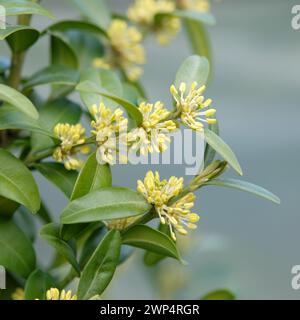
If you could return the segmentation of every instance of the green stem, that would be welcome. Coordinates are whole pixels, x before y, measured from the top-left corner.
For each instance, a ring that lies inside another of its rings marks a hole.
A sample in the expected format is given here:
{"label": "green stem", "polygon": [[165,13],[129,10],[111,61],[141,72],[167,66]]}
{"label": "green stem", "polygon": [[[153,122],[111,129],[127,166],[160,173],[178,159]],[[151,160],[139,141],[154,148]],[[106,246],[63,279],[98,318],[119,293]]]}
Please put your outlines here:
{"label": "green stem", "polygon": [[72,268],[63,280],[62,280],[60,284],[60,288],[63,289],[69,284],[71,283],[69,282],[72,282],[77,275],[77,274],[73,268]]}

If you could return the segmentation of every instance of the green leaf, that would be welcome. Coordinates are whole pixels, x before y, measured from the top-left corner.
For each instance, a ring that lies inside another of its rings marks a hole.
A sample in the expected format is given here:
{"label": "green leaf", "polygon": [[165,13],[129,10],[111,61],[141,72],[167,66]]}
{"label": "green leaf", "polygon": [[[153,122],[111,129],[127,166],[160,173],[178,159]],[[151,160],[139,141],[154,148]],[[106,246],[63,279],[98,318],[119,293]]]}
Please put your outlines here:
{"label": "green leaf", "polygon": [[9,0],[11,1],[4,0],[0,0],[0,5],[4,6],[6,10],[6,16],[13,16],[18,15],[33,14],[45,16],[51,19],[55,19],[55,18],[51,12],[51,11],[47,9],[36,3],[31,2],[24,0]]}
{"label": "green leaf", "polygon": [[82,14],[89,19],[94,23],[104,29],[104,30],[108,28],[110,24],[111,20],[111,14],[104,0],[71,0],[72,3],[77,7],[81,14]]}
{"label": "green leaf", "polygon": [[140,215],[148,212],[152,208],[140,194],[127,188],[119,187],[109,187],[91,192],[85,196],[77,199],[69,203],[63,211],[61,215],[61,224],[71,224],[85,222],[91,222],[96,221],[116,219]]}
{"label": "green leaf", "polygon": [[23,90],[28,90],[34,87],[42,85],[50,84],[63,85],[74,86],[78,83],[79,79],[79,73],[77,70],[62,66],[55,65],[48,67],[39,71],[30,77],[24,84]]}
{"label": "green leaf", "polygon": [[12,220],[0,220],[0,265],[4,266],[8,271],[13,272],[23,277],[27,277],[35,268],[35,253],[32,245],[30,241],[23,232],[23,231],[16,226]]}
{"label": "green leaf", "polygon": [[3,217],[11,218],[18,208],[19,208],[20,204],[16,202],[0,196],[0,216]]}
{"label": "green leaf", "polygon": [[144,249],[155,253],[174,258],[180,261],[180,257],[176,246],[174,242],[165,234],[148,226],[144,225],[138,225],[131,228],[122,236],[122,240],[123,244],[125,244]]}
{"label": "green leaf", "polygon": [[63,20],[65,21],[60,21],[50,26],[46,29],[46,33],[48,30],[53,31],[64,32],[72,30],[87,31],[85,32],[93,33],[97,35],[102,35],[106,37],[107,37],[107,33],[106,33],[105,29],[99,27],[99,26],[92,23],[86,21],[70,20]]}
{"label": "green leaf", "polygon": [[[157,263],[166,258],[166,257],[167,256],[156,253],[155,253],[151,251],[146,251],[144,257],[144,263],[148,266],[155,266]],[[158,232],[159,231],[165,234],[169,237],[170,235],[169,225],[160,223],[158,228]]]}
{"label": "green leaf", "polygon": [[17,202],[23,205],[28,208],[31,212],[36,213],[40,206],[40,198],[38,188],[33,177],[31,173],[25,165],[21,161],[5,150],[0,149],[0,161],[1,165],[0,172],[0,195],[7,198]]}
{"label": "green leaf", "polygon": [[21,129],[39,133],[52,137],[53,133],[47,130],[41,126],[39,121],[32,118],[23,113],[18,111],[14,107],[5,105],[0,108],[0,130],[13,129]]}
{"label": "green leaf", "polygon": [[204,134],[206,142],[216,151],[226,160],[239,175],[243,175],[243,173],[239,163],[235,155],[229,146],[216,134],[212,131],[208,129],[204,129]]}
{"label": "green leaf", "polygon": [[107,98],[117,103],[122,106],[135,121],[137,126],[138,126],[142,123],[143,119],[143,117],[137,106],[128,101],[113,94],[102,91],[99,90],[95,84],[90,81],[84,81],[77,85],[76,90],[83,92],[95,93]]}
{"label": "green leaf", "polygon": [[2,40],[6,39],[9,45],[13,52],[17,52],[15,53],[21,52],[27,49],[35,43],[39,37],[39,31],[31,27],[27,26],[17,25],[12,26],[7,24],[6,29],[0,29],[0,40]]}
{"label": "green leaf", "polygon": [[[113,71],[109,70],[97,70],[89,68],[81,72],[80,83],[87,81],[91,82],[93,88],[98,91],[110,92],[112,94],[118,96],[122,96],[123,91],[122,89],[122,85],[119,79]],[[119,104],[115,102],[102,96],[97,93],[89,92],[87,93],[83,91],[80,94],[82,100],[88,109],[91,110],[91,107],[95,104],[98,106],[102,101],[106,105],[112,108],[116,107]]]}
{"label": "green leaf", "polygon": [[83,270],[80,280],[78,290],[78,298],[83,300],[87,300],[97,295],[101,295],[110,282],[112,278],[119,260],[121,244],[121,237],[119,231],[115,230],[110,230],[107,234],[96,249]]}
{"label": "green leaf", "polygon": [[112,177],[110,168],[108,164],[102,165],[97,162],[96,157],[96,153],[92,153],[89,157],[86,162],[79,174],[72,193],[70,200],[74,200],[84,196],[92,191],[100,189],[104,187],[110,187],[112,183]]}
{"label": "green leaf", "polygon": [[49,244],[55,248],[57,252],[61,255],[71,264],[79,276],[80,274],[80,270],[75,254],[73,250],[68,244],[67,242],[60,238],[60,227],[59,225],[54,223],[50,223],[50,224],[45,225],[41,228],[40,233],[41,238],[48,242]]}
{"label": "green leaf", "polygon": [[186,83],[188,90],[192,84],[195,80],[199,86],[205,85],[209,76],[210,69],[208,60],[204,57],[196,56],[198,55],[193,55],[184,60],[184,61],[179,68],[177,72],[174,85],[179,88],[181,82]]}
{"label": "green leaf", "polygon": [[55,287],[55,283],[53,279],[49,274],[42,271],[38,269],[36,269],[36,270],[32,272],[26,282],[25,289],[25,300],[35,300],[37,299],[42,300],[46,300],[46,293],[51,287]]}
{"label": "green leaf", "polygon": [[202,297],[201,300],[235,300],[235,295],[226,289],[220,289],[211,292]]}
{"label": "green leaf", "polygon": [[213,59],[211,46],[209,37],[203,24],[203,23],[195,21],[187,20],[186,19],[184,26],[189,39],[191,44],[191,46],[195,54],[206,57],[210,63],[210,66],[212,66]]}
{"label": "green leaf", "polygon": [[77,69],[79,65],[78,59],[76,53],[73,48],[68,39],[63,33],[57,32],[51,32],[49,31],[50,39],[51,44],[50,42],[51,53],[50,51],[51,59],[51,63],[52,65],[56,65],[63,66],[75,69]]}
{"label": "green leaf", "polygon": [[[208,144],[207,143],[205,147],[204,162],[204,166],[205,168],[210,164],[212,163],[215,157],[216,153],[216,151]],[[209,125],[209,129],[215,133],[217,135],[219,135],[219,127],[218,123],[214,123],[216,124]]]}
{"label": "green leaf", "polygon": [[65,169],[64,165],[62,164],[51,162],[44,162],[39,164],[35,164],[34,166],[43,176],[57,187],[69,198],[70,198],[73,188],[74,185],[78,175],[76,171],[72,171]]}
{"label": "green leaf", "polygon": [[[90,192],[96,190],[100,189],[104,187],[110,187],[112,183],[112,177],[110,168],[108,164],[104,165],[98,164],[95,152],[89,156],[89,157],[82,168],[75,183],[73,191],[70,200],[74,200],[84,196]],[[62,226],[61,233],[62,238],[68,240],[83,230],[89,224],[83,223],[78,223],[80,224],[64,225]]]}
{"label": "green leaf", "polygon": [[34,119],[38,119],[39,115],[35,107],[28,98],[23,95],[16,90],[8,86],[1,84],[0,85],[0,100],[4,101],[13,106],[30,117]]}
{"label": "green leaf", "polygon": [[263,198],[278,204],[280,204],[280,199],[275,195],[269,191],[261,187],[254,184],[248,182],[235,179],[215,179],[207,182],[203,185],[209,185],[226,187],[248,192]]}

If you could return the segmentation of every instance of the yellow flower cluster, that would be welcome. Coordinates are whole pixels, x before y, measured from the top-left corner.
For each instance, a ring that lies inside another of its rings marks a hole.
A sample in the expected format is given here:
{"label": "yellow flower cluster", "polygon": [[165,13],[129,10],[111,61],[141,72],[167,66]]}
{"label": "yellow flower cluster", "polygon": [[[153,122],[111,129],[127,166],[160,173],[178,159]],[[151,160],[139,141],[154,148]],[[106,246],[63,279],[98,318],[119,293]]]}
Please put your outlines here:
{"label": "yellow flower cluster", "polygon": [[179,87],[179,92],[173,84],[170,89],[172,95],[176,102],[178,112],[180,113],[181,121],[192,129],[198,131],[203,131],[203,123],[214,124],[218,121],[214,118],[211,118],[215,115],[216,111],[215,109],[208,109],[213,101],[210,99],[205,100],[203,94],[206,88],[204,85],[198,88],[197,87],[197,82],[193,82],[189,90],[186,83],[181,83]]}
{"label": "yellow flower cluster", "polygon": [[176,241],[176,236],[174,230],[176,230],[181,234],[185,235],[187,232],[186,228],[193,229],[197,227],[195,223],[199,220],[199,216],[195,213],[191,213],[190,209],[194,206],[195,196],[193,193],[189,193],[171,204],[170,200],[179,195],[183,190],[183,178],[177,178],[173,176],[168,180],[161,180],[158,172],[153,173],[151,170],[145,175],[144,181],[138,180],[137,185],[137,189],[145,198],[148,202],[154,206],[162,224],[168,224],[169,226],[171,237]]}
{"label": "yellow flower cluster", "polygon": [[157,39],[160,44],[166,44],[170,42],[173,37],[177,34],[180,28],[181,24],[179,19],[175,17],[163,17],[156,26],[155,20],[155,16],[159,13],[169,13],[173,12],[176,8],[174,2],[167,0],[135,0],[135,2],[128,10],[127,14],[129,19],[135,23],[145,27],[151,28],[155,32]]}
{"label": "yellow flower cluster", "polygon": [[193,10],[201,12],[209,12],[210,10],[210,4],[209,0],[178,0],[178,2],[180,9],[189,10]]}
{"label": "yellow flower cluster", "polygon": [[132,130],[128,134],[127,138],[127,142],[130,147],[130,151],[139,150],[143,156],[154,151],[159,152],[164,152],[167,148],[168,144],[170,141],[169,134],[177,129],[175,122],[171,120],[165,120],[171,114],[164,106],[160,101],[159,101],[154,104],[143,102],[139,105],[139,109],[143,116],[143,121],[141,126]]}
{"label": "yellow flower cluster", "polygon": [[61,292],[56,288],[51,288],[51,289],[47,291],[46,295],[46,299],[49,300],[77,300],[77,296],[72,294],[71,290],[67,291],[63,290]]}
{"label": "yellow flower cluster", "polygon": [[96,137],[96,141],[98,145],[97,154],[97,159],[100,164],[108,163],[112,166],[116,161],[116,157],[118,141],[120,143],[125,142],[127,129],[127,125],[128,121],[123,115],[123,111],[119,108],[114,111],[107,107],[101,102],[98,108],[95,104],[92,108],[91,112],[95,119],[91,123],[92,129],[93,127],[92,134]]}
{"label": "yellow flower cluster", "polygon": [[54,133],[57,138],[61,140],[61,145],[54,149],[53,158],[58,162],[62,162],[67,170],[75,170],[81,167],[82,161],[77,158],[77,154],[80,153],[85,154],[89,152],[89,146],[79,146],[85,143],[85,129],[79,124],[74,125],[58,123],[54,128]]}
{"label": "yellow flower cluster", "polygon": [[113,52],[115,55],[115,63],[123,69],[127,76],[131,81],[136,81],[141,75],[143,71],[139,65],[145,64],[145,54],[143,46],[141,44],[142,38],[142,34],[134,27],[130,26],[123,20],[116,19],[112,21],[112,22],[108,30],[108,34]]}

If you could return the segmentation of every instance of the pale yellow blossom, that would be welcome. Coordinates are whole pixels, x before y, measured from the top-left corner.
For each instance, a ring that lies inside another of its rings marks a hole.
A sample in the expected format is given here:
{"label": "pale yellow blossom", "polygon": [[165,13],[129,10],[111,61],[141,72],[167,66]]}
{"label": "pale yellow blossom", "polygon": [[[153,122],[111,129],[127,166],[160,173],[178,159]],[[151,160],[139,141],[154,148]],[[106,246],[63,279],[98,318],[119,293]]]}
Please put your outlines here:
{"label": "pale yellow blossom", "polygon": [[71,290],[67,291],[63,290],[61,292],[56,288],[50,288],[46,293],[46,300],[77,300],[77,296],[72,294]]}
{"label": "pale yellow blossom", "polygon": [[14,300],[25,300],[25,296],[24,289],[20,288],[16,288],[16,290],[12,293],[11,298]]}
{"label": "pale yellow blossom", "polygon": [[194,206],[195,196],[193,193],[189,193],[173,203],[170,200],[179,195],[183,190],[183,178],[178,178],[173,176],[168,180],[161,180],[158,172],[153,173],[151,170],[145,175],[144,181],[138,180],[137,185],[137,189],[145,198],[148,202],[154,206],[162,224],[168,224],[169,226],[171,237],[176,241],[176,235],[174,231],[175,230],[184,235],[187,234],[186,228],[190,229],[194,229],[197,227],[195,223],[199,220],[199,216],[195,213],[191,213],[190,209]]}
{"label": "pale yellow blossom", "polygon": [[174,2],[169,0],[135,0],[134,4],[129,8],[127,14],[130,20],[142,26],[150,28],[155,34],[157,39],[160,44],[165,44],[169,43],[172,39],[178,32],[181,26],[180,20],[175,17],[161,17],[159,20],[155,21],[155,16],[159,13],[171,13],[175,11],[176,7]]}
{"label": "pale yellow blossom", "polygon": [[210,4],[209,0],[178,0],[178,4],[181,10],[182,9],[189,10],[193,10],[201,12],[209,12],[210,10]]}
{"label": "pale yellow blossom", "polygon": [[112,110],[108,108],[101,102],[98,108],[95,104],[91,110],[94,119],[91,123],[92,130],[92,134],[96,137],[96,141],[98,146],[96,156],[97,154],[97,159],[100,164],[107,163],[111,165],[115,164],[118,150],[118,144],[125,143],[123,140],[126,139],[127,125],[128,121],[123,115],[123,111],[120,109]]}
{"label": "pale yellow blossom", "polygon": [[204,127],[203,123],[214,124],[218,121],[213,117],[217,111],[213,108],[209,108],[212,102],[212,99],[205,99],[203,95],[206,88],[204,85],[198,88],[197,87],[197,82],[193,82],[188,89],[186,83],[181,83],[178,90],[173,84],[170,89],[172,95],[176,102],[177,109],[180,114],[181,121],[192,129],[198,131],[202,131]]}
{"label": "pale yellow blossom", "polygon": [[143,116],[143,121],[140,127],[134,129],[129,132],[127,138],[127,142],[131,150],[139,150],[143,156],[150,152],[151,154],[153,151],[160,152],[164,152],[167,148],[170,141],[169,133],[175,132],[177,128],[175,122],[171,120],[166,120],[170,113],[164,106],[160,101],[159,101],[154,104],[143,102],[139,105],[139,109]]}
{"label": "pale yellow blossom", "polygon": [[69,170],[75,170],[81,167],[82,161],[77,158],[77,154],[81,153],[85,154],[89,152],[89,147],[85,145],[83,146],[79,146],[85,143],[85,130],[81,124],[72,125],[65,123],[67,124],[58,123],[54,128],[54,133],[57,138],[61,140],[61,144],[54,150],[53,154],[53,158],[58,162],[64,163],[65,168]]}

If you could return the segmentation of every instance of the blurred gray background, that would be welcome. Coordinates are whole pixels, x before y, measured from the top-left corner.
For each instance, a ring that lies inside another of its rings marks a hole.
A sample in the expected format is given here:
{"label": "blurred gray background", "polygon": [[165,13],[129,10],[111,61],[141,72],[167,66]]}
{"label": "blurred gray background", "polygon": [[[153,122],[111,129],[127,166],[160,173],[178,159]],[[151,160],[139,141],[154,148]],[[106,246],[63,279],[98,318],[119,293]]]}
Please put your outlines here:
{"label": "blurred gray background", "polygon": [[[181,238],[183,255],[189,266],[182,266],[172,261],[165,261],[156,269],[143,268],[141,252],[134,254],[118,271],[105,297],[114,299],[197,298],[210,290],[226,287],[235,292],[240,299],[300,299],[300,292],[291,288],[291,266],[300,263],[300,216],[297,197],[299,197],[300,129],[298,124],[300,119],[299,100],[300,78],[300,31],[294,31],[291,27],[291,8],[298,1],[282,0],[224,0],[213,3],[212,11],[217,19],[217,25],[209,29],[214,55],[214,70],[213,79],[207,91],[207,96],[212,97],[218,112],[222,136],[237,154],[244,171],[244,179],[268,188],[280,197],[283,203],[279,206],[238,191],[209,187],[197,194],[197,211],[201,216],[198,231],[192,236]],[[170,104],[169,88],[178,66],[190,53],[189,44],[181,33],[169,47],[160,47],[150,39],[146,44],[148,62],[143,79],[152,100],[158,99]],[[114,184],[125,184],[135,189],[136,180],[144,176],[149,167],[141,166],[128,166],[125,170],[120,167],[114,167]],[[47,62],[47,44],[46,38],[31,49],[26,67],[26,74],[31,74]],[[42,178],[38,177],[42,184],[42,193],[50,206],[57,215],[67,200]],[[59,19],[78,17],[78,12],[73,9],[68,0],[44,0],[43,5],[52,9]],[[167,178],[171,174],[184,175],[184,168],[180,166],[164,166],[151,168],[161,170]],[[122,0],[107,1],[111,7],[122,13],[130,1]],[[50,22],[41,18],[33,20],[35,25],[44,26]],[[44,252],[39,259],[45,259],[45,244],[37,243],[38,248]],[[8,51],[1,45],[1,55]],[[235,173],[231,171],[229,175],[234,177]]]}

